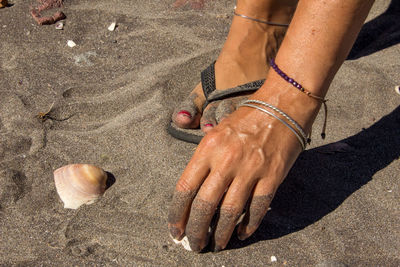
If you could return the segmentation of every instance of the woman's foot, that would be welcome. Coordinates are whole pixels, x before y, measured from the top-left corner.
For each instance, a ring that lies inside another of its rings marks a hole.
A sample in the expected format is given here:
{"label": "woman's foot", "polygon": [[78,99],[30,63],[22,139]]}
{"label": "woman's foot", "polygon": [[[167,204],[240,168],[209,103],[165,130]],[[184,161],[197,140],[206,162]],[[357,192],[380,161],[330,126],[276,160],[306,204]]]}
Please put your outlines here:
{"label": "woman's foot", "polygon": [[[271,26],[240,17],[234,16],[229,34],[222,50],[215,64],[215,72],[216,86],[217,90],[222,90],[235,87],[239,85],[257,80],[264,79],[268,70],[268,59],[274,56],[283,38],[286,31],[286,27],[276,26]],[[214,102],[208,105],[203,112],[202,108],[205,102],[205,97],[203,92],[201,83],[200,82],[189,95],[175,110],[172,116],[173,121],[179,128],[201,128],[205,133],[215,127],[219,120],[235,110],[236,101],[224,101],[222,106],[218,108],[220,115],[216,117],[215,112],[220,102]],[[254,4],[243,3],[247,1],[239,1],[236,12],[240,14],[245,14],[251,17],[271,21],[283,23],[289,22],[294,10],[295,6],[272,6],[268,13],[260,14],[257,8]]]}

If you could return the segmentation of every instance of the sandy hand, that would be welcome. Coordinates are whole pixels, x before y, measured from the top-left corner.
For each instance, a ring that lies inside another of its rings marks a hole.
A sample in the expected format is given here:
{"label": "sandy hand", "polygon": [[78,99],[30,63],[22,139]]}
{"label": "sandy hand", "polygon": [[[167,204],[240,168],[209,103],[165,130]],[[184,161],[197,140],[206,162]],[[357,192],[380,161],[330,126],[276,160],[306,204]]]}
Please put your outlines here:
{"label": "sandy hand", "polygon": [[247,212],[243,220],[238,227],[238,237],[243,240],[250,236],[258,227],[266,213],[276,191],[301,151],[301,148],[295,136],[280,122],[254,109],[241,107],[207,134],[200,144],[177,184],[169,214],[169,229],[173,238],[179,240],[186,235],[192,250],[201,251],[208,243],[208,232],[212,219],[217,211],[218,215],[211,241],[214,252],[225,248],[232,234],[240,216],[248,203]]}

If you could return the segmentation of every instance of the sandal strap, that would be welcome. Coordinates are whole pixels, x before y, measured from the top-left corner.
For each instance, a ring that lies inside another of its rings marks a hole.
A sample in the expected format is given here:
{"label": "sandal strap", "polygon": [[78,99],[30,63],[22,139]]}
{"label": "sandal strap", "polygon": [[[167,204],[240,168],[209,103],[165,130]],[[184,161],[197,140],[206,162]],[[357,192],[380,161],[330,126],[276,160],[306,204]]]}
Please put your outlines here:
{"label": "sandal strap", "polygon": [[215,73],[215,60],[211,65],[201,72],[201,79],[202,87],[206,100],[205,105],[204,103],[203,109],[210,103],[217,100],[221,100],[230,97],[236,96],[242,93],[253,92],[259,89],[264,83],[265,79],[258,80],[254,81],[235,87],[227,89],[221,90],[216,90]]}

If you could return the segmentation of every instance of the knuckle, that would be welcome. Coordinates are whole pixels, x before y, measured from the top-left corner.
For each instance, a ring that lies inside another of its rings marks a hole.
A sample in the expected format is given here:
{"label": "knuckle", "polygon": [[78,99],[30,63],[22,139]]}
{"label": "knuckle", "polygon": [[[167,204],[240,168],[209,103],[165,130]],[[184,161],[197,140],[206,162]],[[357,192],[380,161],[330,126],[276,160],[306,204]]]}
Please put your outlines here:
{"label": "knuckle", "polygon": [[220,140],[221,142],[220,134],[216,131],[214,129],[212,130],[206,134],[201,142],[202,145],[206,147],[214,147],[221,143]]}
{"label": "knuckle", "polygon": [[256,167],[260,167],[265,166],[265,156],[263,150],[261,148],[257,148],[256,150],[255,148],[251,156],[251,161],[254,165]]}
{"label": "knuckle", "polygon": [[185,192],[191,192],[195,189],[188,183],[187,182],[187,181],[183,179],[182,179],[178,180],[178,181],[176,185],[176,191]]}

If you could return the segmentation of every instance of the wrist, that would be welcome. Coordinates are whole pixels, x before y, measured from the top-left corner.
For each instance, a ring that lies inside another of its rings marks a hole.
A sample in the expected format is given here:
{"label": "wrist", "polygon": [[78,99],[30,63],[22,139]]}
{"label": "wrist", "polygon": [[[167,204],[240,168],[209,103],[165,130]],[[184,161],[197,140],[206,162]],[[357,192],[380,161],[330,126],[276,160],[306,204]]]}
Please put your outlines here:
{"label": "wrist", "polygon": [[286,113],[300,125],[301,125],[306,133],[310,133],[314,121],[321,106],[321,102],[306,95],[306,94],[295,88],[280,77],[275,77],[268,77],[264,84],[256,93],[252,95],[251,99],[261,100],[277,107]]}

